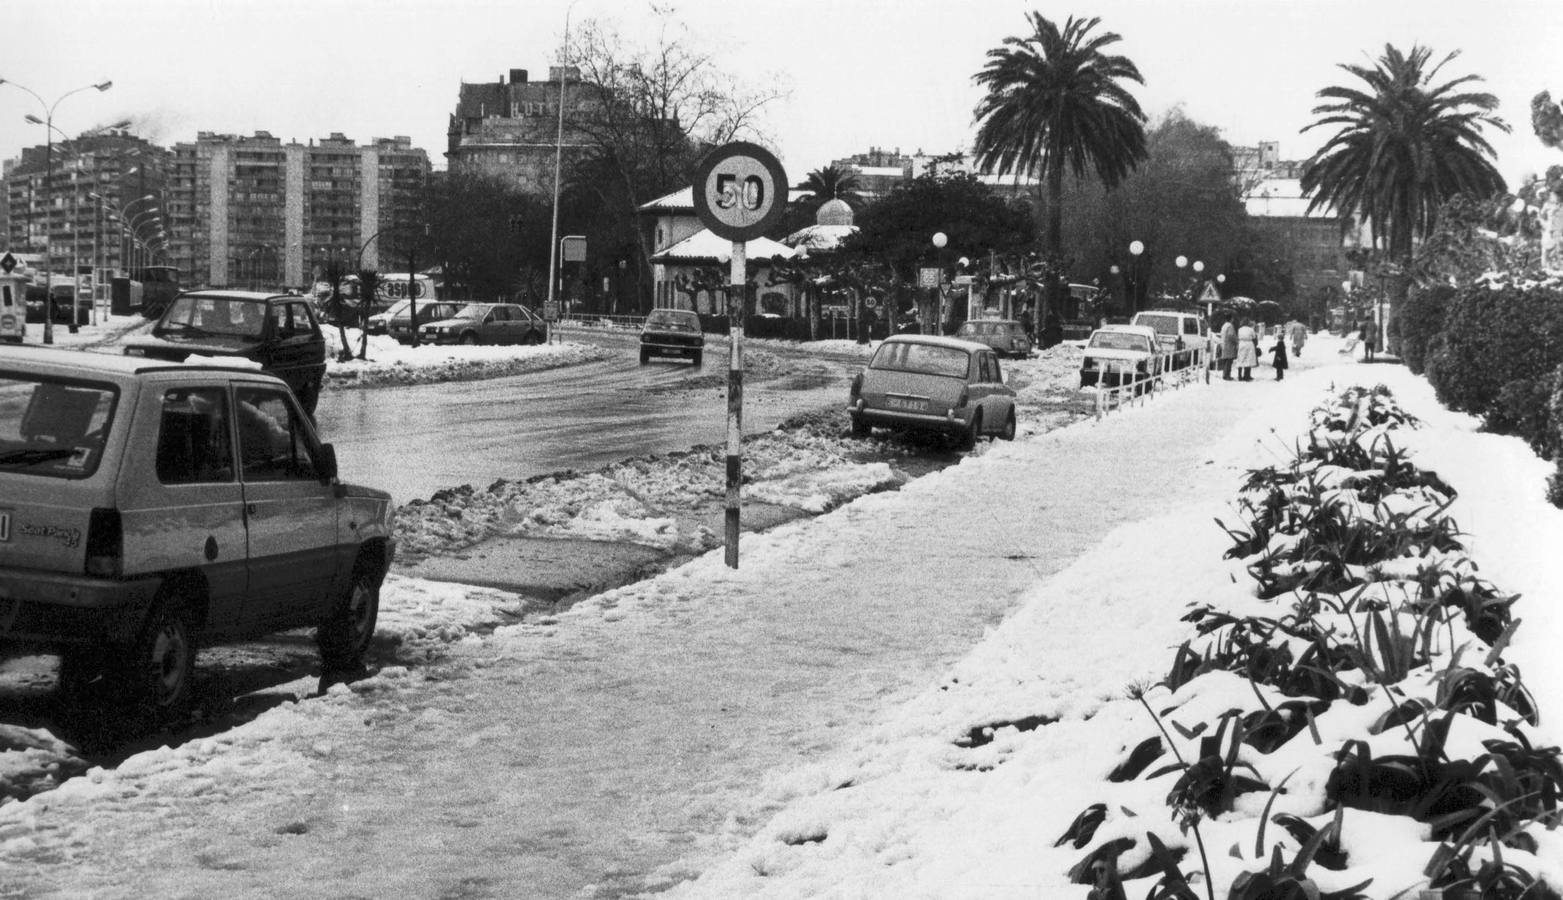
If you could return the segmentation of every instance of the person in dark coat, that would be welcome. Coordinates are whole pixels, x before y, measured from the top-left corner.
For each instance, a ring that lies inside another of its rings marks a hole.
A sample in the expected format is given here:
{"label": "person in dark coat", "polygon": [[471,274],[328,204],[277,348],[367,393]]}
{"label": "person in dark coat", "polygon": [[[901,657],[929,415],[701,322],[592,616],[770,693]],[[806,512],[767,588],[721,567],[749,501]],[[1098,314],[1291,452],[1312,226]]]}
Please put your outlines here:
{"label": "person in dark coat", "polygon": [[1376,339],[1374,323],[1370,320],[1364,320],[1361,327],[1360,335],[1364,349],[1363,362],[1374,362],[1374,356]]}
{"label": "person in dark coat", "polygon": [[1285,372],[1289,365],[1289,360],[1286,347],[1286,336],[1282,334],[1278,336],[1272,351],[1273,359],[1273,366],[1276,372],[1276,381],[1283,380]]}
{"label": "person in dark coat", "polygon": [[1055,346],[1061,343],[1063,339],[1063,324],[1059,315],[1055,312],[1049,310],[1044,319],[1042,338],[1042,344],[1044,348]]}

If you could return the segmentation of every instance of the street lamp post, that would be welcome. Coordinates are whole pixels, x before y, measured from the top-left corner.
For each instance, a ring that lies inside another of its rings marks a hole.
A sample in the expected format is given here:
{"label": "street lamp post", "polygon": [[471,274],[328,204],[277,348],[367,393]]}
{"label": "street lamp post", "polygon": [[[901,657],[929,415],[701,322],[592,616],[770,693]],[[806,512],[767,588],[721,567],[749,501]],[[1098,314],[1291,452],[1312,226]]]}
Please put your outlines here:
{"label": "street lamp post", "polygon": [[[46,170],[44,187],[45,203],[45,244],[44,251],[46,294],[43,343],[53,344],[52,318],[53,314],[52,276],[53,272],[52,253],[52,172],[53,128],[52,121],[55,109],[66,97],[90,89],[105,91],[112,87],[112,82],[107,80],[68,91],[50,104],[34,91],[22,85],[1,77],[0,84],[8,84],[33,96],[45,110],[45,116],[41,120],[31,114],[27,115],[28,120],[45,126],[46,136]],[[72,301],[74,307],[74,295]]]}
{"label": "street lamp post", "polygon": [[945,319],[944,294],[942,283],[943,279],[942,250],[947,246],[948,238],[943,232],[937,232],[930,238],[936,252],[936,262],[940,263],[939,267],[940,277],[940,284],[935,287],[938,299],[937,308],[937,317],[934,326],[937,330],[929,332],[925,323],[924,333],[941,334],[943,330],[943,324]]}
{"label": "street lamp post", "polygon": [[570,19],[576,0],[572,1],[567,9],[559,56],[559,78],[560,84],[556,131],[556,150],[553,183],[553,202],[551,234],[549,248],[549,284],[545,311],[550,315],[555,308],[558,271],[560,183],[562,164],[562,147],[569,51],[568,47]]}
{"label": "street lamp post", "polygon": [[1129,245],[1128,249],[1131,256],[1129,277],[1130,285],[1130,296],[1129,311],[1131,315],[1139,310],[1138,290],[1139,286],[1138,271],[1140,264],[1140,258],[1145,249],[1145,245],[1140,240],[1133,240]]}

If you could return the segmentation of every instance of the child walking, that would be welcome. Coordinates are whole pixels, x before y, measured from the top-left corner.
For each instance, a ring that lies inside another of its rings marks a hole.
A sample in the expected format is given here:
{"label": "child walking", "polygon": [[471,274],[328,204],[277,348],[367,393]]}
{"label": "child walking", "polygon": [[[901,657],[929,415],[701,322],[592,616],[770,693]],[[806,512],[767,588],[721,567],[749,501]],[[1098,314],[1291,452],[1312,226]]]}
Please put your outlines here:
{"label": "child walking", "polygon": [[1279,335],[1272,351],[1273,357],[1273,366],[1276,372],[1276,381],[1283,380],[1285,372],[1289,365],[1286,344],[1285,335]]}

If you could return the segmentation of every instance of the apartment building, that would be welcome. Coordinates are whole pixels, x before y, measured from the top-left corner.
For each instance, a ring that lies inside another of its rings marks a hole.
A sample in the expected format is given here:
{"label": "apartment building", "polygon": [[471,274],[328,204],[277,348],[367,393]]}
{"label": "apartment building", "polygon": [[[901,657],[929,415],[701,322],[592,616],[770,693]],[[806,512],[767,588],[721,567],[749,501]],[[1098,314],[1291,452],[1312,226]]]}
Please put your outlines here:
{"label": "apartment building", "polygon": [[285,142],[263,130],[247,137],[201,132],[195,142],[177,144],[173,149],[165,204],[171,233],[169,259],[189,282],[217,286],[248,287],[307,286],[330,264],[376,269],[393,268],[419,221],[419,196],[432,171],[426,151],[412,147],[409,137],[376,138],[363,146],[339,133],[305,143]]}
{"label": "apartment building", "polygon": [[19,254],[37,254],[44,265],[55,277],[83,270],[104,273],[120,271],[142,261],[164,243],[166,232],[161,210],[156,202],[163,189],[169,152],[125,132],[111,129],[48,145],[25,148],[19,157],[0,164],[4,187],[0,195],[0,248]]}

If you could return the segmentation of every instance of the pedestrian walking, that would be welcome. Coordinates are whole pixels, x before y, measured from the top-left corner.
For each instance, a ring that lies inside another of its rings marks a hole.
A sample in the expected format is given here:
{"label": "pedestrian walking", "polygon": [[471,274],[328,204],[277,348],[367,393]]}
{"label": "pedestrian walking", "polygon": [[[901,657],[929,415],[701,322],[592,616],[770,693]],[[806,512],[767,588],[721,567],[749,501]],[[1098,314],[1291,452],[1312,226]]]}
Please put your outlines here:
{"label": "pedestrian walking", "polygon": [[1308,327],[1300,321],[1294,319],[1286,326],[1286,332],[1291,341],[1291,356],[1300,356],[1308,334]]}
{"label": "pedestrian walking", "polygon": [[1237,330],[1232,320],[1228,319],[1223,325],[1221,331],[1221,339],[1218,352],[1220,356],[1223,380],[1232,380],[1232,368],[1238,353],[1238,343]]}
{"label": "pedestrian walking", "polygon": [[1371,363],[1374,359],[1376,339],[1375,330],[1372,320],[1364,320],[1360,330],[1360,336],[1363,346],[1363,361]]}
{"label": "pedestrian walking", "polygon": [[1278,335],[1274,346],[1272,350],[1273,360],[1272,364],[1276,372],[1276,381],[1283,380],[1285,372],[1289,366],[1289,361],[1286,346],[1286,336]]}
{"label": "pedestrian walking", "polygon": [[1235,365],[1238,371],[1238,381],[1252,381],[1252,370],[1257,364],[1257,334],[1253,326],[1247,319],[1236,331],[1237,347]]}

